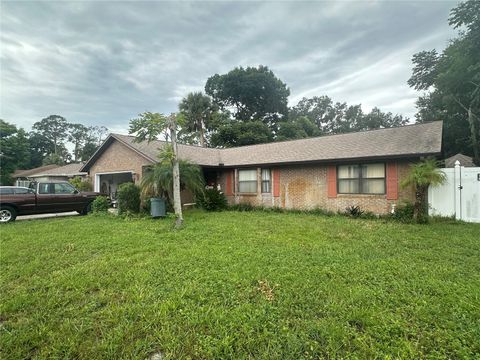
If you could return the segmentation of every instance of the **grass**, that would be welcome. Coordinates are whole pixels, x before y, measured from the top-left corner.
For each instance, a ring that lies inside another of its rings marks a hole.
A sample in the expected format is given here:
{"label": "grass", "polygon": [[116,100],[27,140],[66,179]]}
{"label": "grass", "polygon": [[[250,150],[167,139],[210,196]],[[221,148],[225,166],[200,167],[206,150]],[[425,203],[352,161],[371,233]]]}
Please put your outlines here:
{"label": "grass", "polygon": [[193,211],[187,214],[185,227],[179,231],[172,231],[171,221],[88,216],[18,222],[1,226],[0,335],[0,359],[45,358],[78,359],[146,359],[159,352],[165,359],[202,359],[431,358],[479,358],[480,352],[480,225],[437,223],[429,225],[406,225],[378,220],[357,220],[339,216],[327,217],[310,215],[251,212],[208,213]]}

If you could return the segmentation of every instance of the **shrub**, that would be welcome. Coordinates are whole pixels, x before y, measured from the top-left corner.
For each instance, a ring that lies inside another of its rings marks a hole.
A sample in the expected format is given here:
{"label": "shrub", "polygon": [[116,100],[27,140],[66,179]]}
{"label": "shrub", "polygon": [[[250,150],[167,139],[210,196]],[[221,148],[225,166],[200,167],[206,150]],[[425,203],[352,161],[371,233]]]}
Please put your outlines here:
{"label": "shrub", "polygon": [[224,194],[216,189],[206,189],[203,193],[198,195],[196,200],[200,206],[204,209],[208,211],[218,211],[223,210],[227,208],[227,200]]}
{"label": "shrub", "polygon": [[110,202],[107,196],[97,196],[91,205],[92,211],[94,213],[102,213],[107,212],[110,205]]}
{"label": "shrub", "polygon": [[395,211],[390,216],[391,219],[405,223],[408,223],[413,222],[414,218],[414,214],[415,208],[414,204],[410,203],[406,203],[396,207]]}
{"label": "shrub", "polygon": [[117,198],[118,204],[119,214],[124,213],[139,213],[140,209],[140,188],[133,183],[129,182],[128,183],[124,183],[119,186],[117,194]]}
{"label": "shrub", "polygon": [[84,180],[79,176],[77,176],[69,180],[69,183],[73,185],[77,190],[82,191],[92,191],[93,189],[92,183],[88,180]]}
{"label": "shrub", "polygon": [[351,206],[346,208],[345,213],[347,215],[352,217],[357,218],[361,217],[363,213],[364,213],[359,206],[355,206],[353,205]]}
{"label": "shrub", "polygon": [[361,215],[360,217],[363,219],[370,219],[368,220],[374,219],[378,219],[380,216],[370,211],[364,211]]}
{"label": "shrub", "polygon": [[256,207],[248,203],[241,203],[239,204],[235,204],[230,206],[229,209],[235,211],[254,211],[263,210],[263,208],[261,207]]}

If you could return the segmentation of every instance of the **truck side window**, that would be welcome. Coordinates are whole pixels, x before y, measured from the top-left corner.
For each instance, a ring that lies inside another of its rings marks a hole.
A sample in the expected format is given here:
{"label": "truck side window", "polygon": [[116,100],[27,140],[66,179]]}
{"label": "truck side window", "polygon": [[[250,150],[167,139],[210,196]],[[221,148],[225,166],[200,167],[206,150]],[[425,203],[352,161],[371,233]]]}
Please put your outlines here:
{"label": "truck side window", "polygon": [[48,183],[40,183],[39,186],[39,194],[47,194],[51,193],[50,190],[50,184]]}
{"label": "truck side window", "polygon": [[54,193],[57,194],[73,194],[75,190],[76,189],[72,186],[66,183],[54,183]]}
{"label": "truck side window", "polygon": [[29,191],[29,189],[27,188],[16,188],[15,190],[15,194],[27,194]]}

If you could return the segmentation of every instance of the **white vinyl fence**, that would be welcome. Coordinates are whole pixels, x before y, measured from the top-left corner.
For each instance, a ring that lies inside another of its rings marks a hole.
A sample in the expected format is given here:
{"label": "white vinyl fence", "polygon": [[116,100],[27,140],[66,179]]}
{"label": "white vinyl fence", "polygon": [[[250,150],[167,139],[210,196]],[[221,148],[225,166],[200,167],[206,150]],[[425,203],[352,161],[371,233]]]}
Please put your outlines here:
{"label": "white vinyl fence", "polygon": [[456,219],[471,222],[480,222],[480,167],[463,167],[456,163],[455,168],[445,168],[441,170],[447,175],[447,181],[443,185],[436,187],[430,187],[428,191],[429,211],[429,215],[455,216]]}

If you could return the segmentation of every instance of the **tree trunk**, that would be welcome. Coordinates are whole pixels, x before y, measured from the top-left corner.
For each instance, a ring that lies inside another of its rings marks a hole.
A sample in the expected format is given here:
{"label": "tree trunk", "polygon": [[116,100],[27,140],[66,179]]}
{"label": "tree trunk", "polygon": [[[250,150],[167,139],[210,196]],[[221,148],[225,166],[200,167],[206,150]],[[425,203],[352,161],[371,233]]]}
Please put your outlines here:
{"label": "tree trunk", "polygon": [[173,205],[176,219],[175,224],[175,228],[180,228],[183,223],[183,216],[181,207],[180,188],[179,160],[178,159],[178,150],[176,134],[176,122],[172,119],[170,130],[171,134],[170,136],[172,144],[173,152]]}
{"label": "tree trunk", "polygon": [[427,215],[426,210],[427,206],[426,201],[426,196],[428,188],[427,186],[417,186],[416,188],[415,195],[414,214],[414,218],[415,222],[419,223],[423,223],[427,222]]}
{"label": "tree trunk", "polygon": [[475,115],[473,114],[471,106],[467,109],[468,115],[468,119],[470,127],[471,134],[472,140],[472,144],[474,156],[474,161],[476,165],[480,165],[480,147],[479,140],[477,136],[478,129],[476,125],[478,125],[476,122]]}
{"label": "tree trunk", "polygon": [[203,120],[200,120],[199,138],[199,142],[201,147],[205,147],[205,137],[204,128],[204,124]]}

